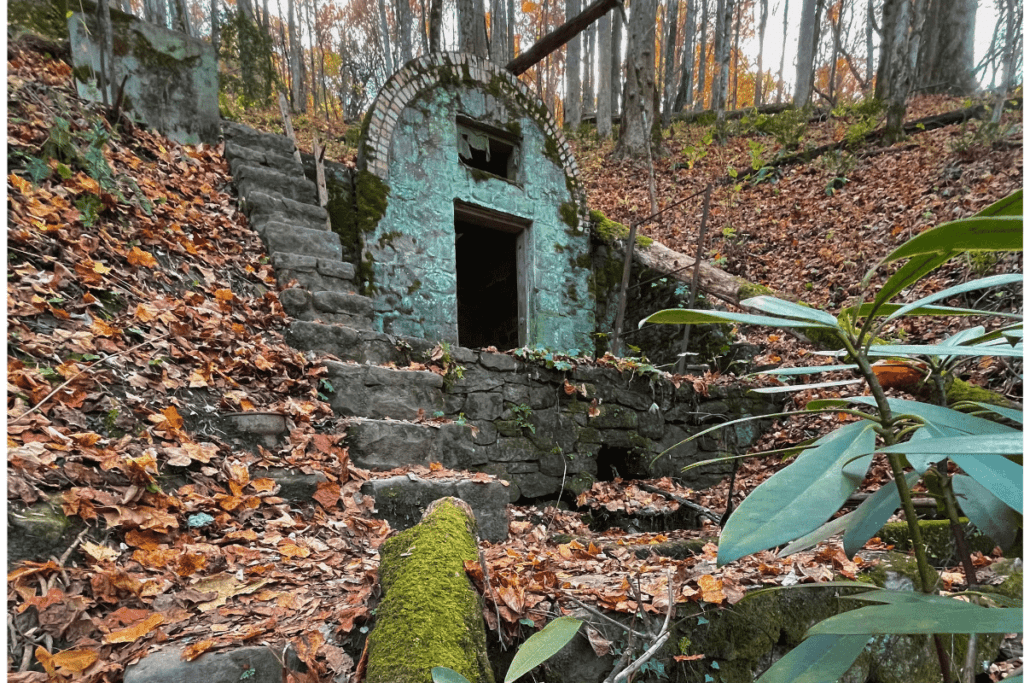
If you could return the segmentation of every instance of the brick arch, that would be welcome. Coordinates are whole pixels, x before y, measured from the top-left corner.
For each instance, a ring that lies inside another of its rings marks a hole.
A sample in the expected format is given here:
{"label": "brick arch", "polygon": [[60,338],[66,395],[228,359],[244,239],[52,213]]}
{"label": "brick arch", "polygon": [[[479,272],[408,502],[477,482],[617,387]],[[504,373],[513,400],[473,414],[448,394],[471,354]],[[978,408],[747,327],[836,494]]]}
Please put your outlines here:
{"label": "brick arch", "polygon": [[507,71],[487,60],[469,54],[457,52],[441,52],[427,54],[410,61],[388,79],[372,106],[367,127],[361,141],[358,168],[364,169],[386,182],[388,178],[391,139],[400,116],[405,107],[423,91],[441,84],[454,70],[459,72],[462,80],[487,89],[499,88],[501,93],[510,98],[536,122],[545,135],[554,139],[562,168],[567,177],[571,194],[579,209],[581,219],[587,221],[586,205],[578,166],[561,128],[542,101],[535,97],[524,83]]}

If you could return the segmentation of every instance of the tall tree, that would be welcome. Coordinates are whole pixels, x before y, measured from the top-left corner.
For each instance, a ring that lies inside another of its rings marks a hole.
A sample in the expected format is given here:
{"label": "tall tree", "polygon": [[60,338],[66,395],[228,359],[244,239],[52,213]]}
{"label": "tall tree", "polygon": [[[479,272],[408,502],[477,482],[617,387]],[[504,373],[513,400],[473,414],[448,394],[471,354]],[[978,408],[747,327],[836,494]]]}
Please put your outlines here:
{"label": "tall tree", "polygon": [[442,49],[442,36],[441,31],[442,27],[443,5],[442,0],[431,0],[430,4],[429,19],[429,52],[440,52]]}
{"label": "tall tree", "polygon": [[885,0],[883,7],[883,20],[879,70],[876,82],[876,98],[885,100],[887,104],[887,114],[884,137],[886,141],[891,143],[902,137],[902,123],[905,112],[905,102],[910,89],[913,76],[911,54],[913,18],[913,9],[909,0]]}
{"label": "tall tree", "polygon": [[220,23],[218,1],[216,0],[211,0],[211,11],[210,15],[211,21],[211,44],[213,45],[215,53],[219,55],[220,49]]}
{"label": "tall tree", "polygon": [[664,21],[667,34],[663,50],[663,73],[662,82],[663,96],[662,121],[665,126],[669,124],[675,99],[675,93],[676,79],[675,74],[677,34],[679,7],[679,0],[668,0]]}
{"label": "tall tree", "polygon": [[799,32],[796,74],[794,86],[794,106],[798,108],[803,107],[809,102],[813,81],[815,52],[814,48],[816,26],[815,28],[816,5],[818,0],[803,0],[802,5]]}
{"label": "tall tree", "polygon": [[994,109],[991,121],[997,124],[1001,119],[1006,97],[1014,80],[1019,53],[1019,44],[1021,37],[1022,13],[1017,0],[1002,0],[1001,4],[1003,10],[1005,27],[1002,54],[1002,64],[1001,68],[1003,77],[998,96],[997,103]]}
{"label": "tall tree", "polygon": [[[144,0],[145,17],[147,21],[162,27],[166,28],[167,24],[167,13],[166,0]],[[251,5],[249,5],[249,13],[252,13]]]}
{"label": "tall tree", "polygon": [[[491,9],[490,16],[491,20],[490,45],[490,60],[496,64],[505,65],[511,58],[508,47],[508,40],[506,23],[507,19],[505,0],[491,0]],[[511,3],[515,0],[507,0]]]}
{"label": "tall tree", "polygon": [[718,0],[715,33],[714,55],[715,61],[715,69],[712,81],[712,95],[711,108],[720,116],[724,111],[727,99],[729,80],[730,50],[734,0]]}
{"label": "tall tree", "polygon": [[763,81],[764,77],[763,66],[764,43],[768,12],[768,0],[760,0],[759,9],[758,40],[757,69],[755,89],[754,107],[761,107],[763,104]]}
{"label": "tall tree", "polygon": [[777,104],[781,103],[784,86],[784,80],[782,76],[785,64],[785,55],[788,27],[788,20],[789,0],[783,0],[784,7],[782,27],[783,33],[781,44],[781,49],[780,64],[778,76],[776,96],[775,100]]}
{"label": "tall tree", "polygon": [[731,105],[732,109],[738,109],[738,89],[740,65],[739,39],[741,31],[743,15],[743,9],[745,4],[742,0],[735,5],[735,24],[732,34],[732,43],[729,55],[730,64],[733,65],[731,69],[732,84]]}
{"label": "tall tree", "polygon": [[607,63],[609,71],[611,88],[611,109],[613,117],[619,114],[622,95],[622,74],[621,70],[623,23],[623,13],[621,9],[612,12],[611,21],[611,56]]}
{"label": "tall tree", "polygon": [[484,15],[480,9],[482,4],[481,0],[457,0],[458,19],[460,46],[461,51],[481,57],[487,58],[486,34],[484,27]]}
{"label": "tall tree", "polygon": [[598,20],[598,45],[599,61],[597,83],[597,133],[602,139],[611,135],[612,121],[612,102],[611,71],[609,67],[612,58],[611,21],[609,15],[605,14]]}
{"label": "tall tree", "polygon": [[395,0],[395,17],[398,25],[399,57],[399,65],[403,65],[412,59],[412,27],[413,19],[409,0]]}
{"label": "tall tree", "polygon": [[179,31],[187,35],[193,35],[193,30],[192,21],[188,11],[187,3],[183,0],[170,0],[169,6],[171,13],[171,29]]}
{"label": "tall tree", "polygon": [[681,70],[678,89],[674,107],[674,112],[680,112],[685,108],[691,105],[693,101],[693,80],[695,24],[696,4],[695,0],[685,0],[685,15],[683,48],[681,58]]}
{"label": "tall tree", "polygon": [[921,51],[918,63],[917,83],[924,92],[946,92],[958,95],[966,95],[976,91],[977,85],[974,74],[974,39],[978,0],[929,0],[921,43]]}
{"label": "tall tree", "polygon": [[302,113],[306,111],[306,97],[304,87],[304,62],[299,25],[296,21],[294,6],[296,0],[288,0],[288,27],[289,49],[289,61],[291,81],[291,107],[292,113]]}
{"label": "tall tree", "polygon": [[584,66],[582,78],[582,114],[587,115],[596,115],[595,100],[595,88],[594,77],[596,72],[597,56],[596,44],[597,40],[597,24],[592,24],[583,32]]}
{"label": "tall tree", "polygon": [[709,0],[701,0],[701,30],[699,50],[698,49],[700,59],[699,66],[697,92],[695,99],[696,110],[701,111],[705,108],[705,98],[707,67],[707,62],[709,57],[708,42],[708,4]]}
{"label": "tall tree", "polygon": [[385,76],[388,76],[394,72],[394,67],[389,36],[391,32],[390,30],[386,8],[384,0],[377,0],[377,6],[379,17],[379,31],[383,45],[383,55],[386,72]]}
{"label": "tall tree", "polygon": [[650,156],[650,137],[655,113],[655,44],[657,0],[632,0],[629,24],[626,63],[626,77],[619,136],[616,148],[616,155],[632,158],[646,158]]}
{"label": "tall tree", "polygon": [[866,49],[866,64],[865,85],[863,94],[866,98],[872,94],[872,85],[875,74],[874,69],[874,34],[878,30],[874,14],[874,5],[873,0],[867,0],[867,6],[865,27]]}
{"label": "tall tree", "polygon": [[[564,127],[571,130],[578,127],[581,119],[580,76],[580,63],[581,55],[580,36],[576,36],[567,43],[566,50],[564,109]],[[579,14],[581,7],[581,0],[566,0],[565,4],[567,20]]]}

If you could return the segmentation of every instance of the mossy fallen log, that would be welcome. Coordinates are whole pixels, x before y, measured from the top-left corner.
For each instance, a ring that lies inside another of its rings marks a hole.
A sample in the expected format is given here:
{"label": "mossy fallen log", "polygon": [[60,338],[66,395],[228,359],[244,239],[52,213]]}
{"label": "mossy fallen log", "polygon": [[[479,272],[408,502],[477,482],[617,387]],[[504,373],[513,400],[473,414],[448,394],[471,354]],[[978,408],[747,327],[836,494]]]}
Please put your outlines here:
{"label": "mossy fallen log", "polygon": [[450,497],[436,500],[429,506],[420,523],[388,540],[382,548],[380,580],[384,593],[378,612],[376,625],[367,642],[367,683],[431,683],[431,668],[441,666],[455,670],[473,683],[494,683],[494,676],[487,656],[485,628],[482,613],[482,600],[465,574],[463,561],[479,559],[474,530],[475,522],[471,508],[459,499]]}

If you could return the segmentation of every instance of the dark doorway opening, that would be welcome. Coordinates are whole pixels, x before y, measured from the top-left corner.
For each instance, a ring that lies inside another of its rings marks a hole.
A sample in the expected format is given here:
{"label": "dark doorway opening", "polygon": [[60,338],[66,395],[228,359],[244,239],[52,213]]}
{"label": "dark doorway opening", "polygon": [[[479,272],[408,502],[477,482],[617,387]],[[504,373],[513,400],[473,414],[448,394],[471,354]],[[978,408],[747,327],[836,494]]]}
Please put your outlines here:
{"label": "dark doorway opening", "polygon": [[493,345],[501,351],[519,346],[519,310],[516,247],[517,237],[515,233],[486,227],[469,221],[456,219],[455,224],[459,345],[472,348],[481,348]]}

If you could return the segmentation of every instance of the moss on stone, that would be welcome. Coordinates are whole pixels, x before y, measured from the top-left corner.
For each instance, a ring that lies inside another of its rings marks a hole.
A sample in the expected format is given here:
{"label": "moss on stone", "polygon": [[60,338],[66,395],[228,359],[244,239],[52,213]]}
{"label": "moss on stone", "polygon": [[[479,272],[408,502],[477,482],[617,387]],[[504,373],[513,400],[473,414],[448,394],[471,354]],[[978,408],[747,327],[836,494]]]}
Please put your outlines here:
{"label": "moss on stone", "polygon": [[358,173],[356,179],[356,210],[359,229],[363,233],[373,232],[386,211],[390,189],[385,182],[371,172],[364,170]]}
{"label": "moss on stone", "polygon": [[563,222],[574,232],[579,228],[579,216],[575,202],[568,201],[561,204],[560,209],[560,215]]}
{"label": "moss on stone", "polygon": [[66,18],[68,7],[66,0],[58,0],[51,2],[35,2],[19,0],[10,0],[7,5],[7,15],[9,30],[14,27],[34,32],[58,41],[65,41],[69,40]]}
{"label": "moss on stone", "polygon": [[545,141],[544,155],[555,163],[557,166],[562,167],[562,160],[559,151],[559,147],[557,142],[553,136],[546,136]]}
{"label": "moss on stone", "polygon": [[1011,402],[1000,393],[983,388],[958,378],[953,378],[952,382],[946,389],[947,404],[951,405],[965,401],[970,401],[990,404],[1007,407],[1011,407]]}
{"label": "moss on stone", "polygon": [[628,238],[629,229],[624,225],[608,219],[601,211],[594,209],[590,209],[590,220],[593,227],[593,233],[603,242],[609,245],[613,244],[615,240]]}
{"label": "moss on stone", "polygon": [[[912,582],[915,590],[922,591],[922,585],[916,560],[909,555],[898,552],[888,552],[877,565],[864,574],[868,581],[880,587],[884,587],[894,579],[892,575],[896,575]],[[927,573],[927,588],[930,592],[938,580],[938,573],[929,565]],[[897,584],[900,579],[896,578]]]}
{"label": "moss on stone", "polygon": [[577,497],[584,492],[590,490],[596,481],[594,475],[588,472],[580,472],[569,479],[566,483],[566,488],[573,493]]}
{"label": "moss on stone", "polygon": [[772,295],[775,293],[769,287],[756,283],[746,283],[738,289],[738,297],[740,301],[762,295]]}
{"label": "moss on stone", "polygon": [[343,253],[353,255],[358,260],[363,244],[353,203],[352,188],[348,183],[338,179],[335,173],[326,173],[325,177],[328,199],[327,204],[325,208],[328,214],[332,231],[338,235],[343,249]]}
{"label": "moss on stone", "polygon": [[[955,556],[954,542],[949,527],[949,519],[919,520],[922,538],[927,550],[929,559],[934,560],[948,559]],[[901,550],[909,551],[911,544],[909,538],[909,529],[906,522],[892,522],[883,526],[877,535],[885,542]],[[972,551],[982,552],[987,555],[991,553],[996,543],[990,538],[981,534],[973,534],[967,540]],[[961,525],[966,526],[969,521],[966,517],[960,517]]]}
{"label": "moss on stone", "polygon": [[449,500],[445,500],[419,524],[389,539],[382,548],[381,579],[384,595],[379,609],[377,625],[368,638],[367,683],[430,683],[432,667],[444,666],[454,670],[474,683],[493,683],[494,677],[486,653],[486,639],[479,595],[474,590],[465,574],[463,562],[478,559],[478,554],[473,533],[466,527],[472,523],[465,513]]}

